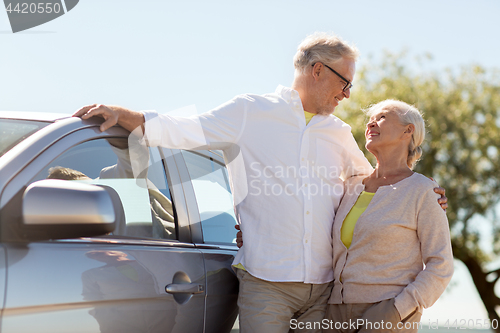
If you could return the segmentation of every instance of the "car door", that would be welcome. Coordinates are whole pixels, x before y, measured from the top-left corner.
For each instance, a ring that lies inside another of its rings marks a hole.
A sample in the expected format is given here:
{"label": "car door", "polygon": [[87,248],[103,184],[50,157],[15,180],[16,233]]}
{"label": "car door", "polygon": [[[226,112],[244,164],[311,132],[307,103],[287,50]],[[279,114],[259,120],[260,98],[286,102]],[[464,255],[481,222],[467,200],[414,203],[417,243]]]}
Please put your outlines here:
{"label": "car door", "polygon": [[217,151],[178,151],[174,152],[188,205],[188,214],[191,221],[191,230],[193,241],[203,254],[207,273],[206,306],[206,332],[228,332],[232,328],[238,313],[237,300],[239,284],[231,265],[237,252],[235,227],[236,221],[228,174],[221,153]]}
{"label": "car door", "polygon": [[[2,236],[7,264],[5,303],[2,315],[1,329],[3,333],[68,332],[204,332],[206,278],[203,254],[192,242],[183,190],[175,165],[166,170],[169,151],[153,148],[140,152],[127,161],[127,132],[115,127],[101,134],[96,126],[75,130],[54,140],[8,183],[0,199],[8,200],[1,212]],[[125,212],[124,224],[118,226],[113,233],[100,237],[31,242],[19,241],[22,232],[19,209],[22,205],[22,194],[27,185],[47,177],[112,187],[119,195]],[[132,165],[139,160],[141,165]]]}

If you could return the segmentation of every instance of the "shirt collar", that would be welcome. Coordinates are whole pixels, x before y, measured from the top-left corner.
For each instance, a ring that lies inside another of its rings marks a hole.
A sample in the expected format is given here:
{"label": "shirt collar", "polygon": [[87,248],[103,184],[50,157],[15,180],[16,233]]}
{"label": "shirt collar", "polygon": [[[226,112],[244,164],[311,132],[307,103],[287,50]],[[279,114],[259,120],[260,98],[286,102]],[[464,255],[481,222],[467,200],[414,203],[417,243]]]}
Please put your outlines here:
{"label": "shirt collar", "polygon": [[289,104],[296,108],[300,108],[301,111],[303,111],[302,103],[299,94],[296,90],[286,87],[279,85],[276,90],[275,93],[279,95],[281,97]]}

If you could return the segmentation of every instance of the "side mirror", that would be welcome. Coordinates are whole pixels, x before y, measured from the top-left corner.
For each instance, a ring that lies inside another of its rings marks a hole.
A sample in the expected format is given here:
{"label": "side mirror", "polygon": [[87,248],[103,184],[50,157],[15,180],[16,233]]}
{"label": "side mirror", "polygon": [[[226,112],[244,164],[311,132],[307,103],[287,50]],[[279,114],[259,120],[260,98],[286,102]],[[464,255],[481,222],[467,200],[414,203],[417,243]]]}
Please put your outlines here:
{"label": "side mirror", "polygon": [[114,231],[116,226],[124,221],[124,214],[122,205],[117,193],[111,187],[92,185],[78,182],[62,180],[42,180],[30,184],[24,193],[22,210],[24,230],[29,240],[37,240],[60,239],[96,236]]}

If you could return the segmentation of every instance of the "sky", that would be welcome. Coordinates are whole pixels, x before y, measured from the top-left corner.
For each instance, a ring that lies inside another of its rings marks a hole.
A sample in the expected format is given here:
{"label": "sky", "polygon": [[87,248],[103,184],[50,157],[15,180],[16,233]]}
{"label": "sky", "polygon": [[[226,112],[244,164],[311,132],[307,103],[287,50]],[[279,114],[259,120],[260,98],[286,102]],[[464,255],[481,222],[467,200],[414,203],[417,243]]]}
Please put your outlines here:
{"label": "sky", "polygon": [[[500,68],[500,47],[498,42],[500,2],[493,0],[427,0],[411,1],[379,0],[375,1],[265,0],[202,1],[136,0],[81,0],[75,8],[55,20],[19,33],[12,33],[6,12],[0,9],[0,110],[72,113],[82,106],[95,103],[122,105],[134,110],[156,110],[163,114],[179,108],[178,115],[207,111],[242,93],[272,93],[278,84],[290,86],[293,79],[292,59],[300,40],[317,31],[333,32],[357,46],[361,52],[360,65],[372,56],[379,60],[385,50],[395,52],[406,50],[412,55],[432,54],[433,59],[429,66],[434,70],[478,64],[488,69]],[[486,313],[463,265],[457,262],[455,277],[449,289],[434,306],[424,312],[423,321],[454,319],[486,319]]]}

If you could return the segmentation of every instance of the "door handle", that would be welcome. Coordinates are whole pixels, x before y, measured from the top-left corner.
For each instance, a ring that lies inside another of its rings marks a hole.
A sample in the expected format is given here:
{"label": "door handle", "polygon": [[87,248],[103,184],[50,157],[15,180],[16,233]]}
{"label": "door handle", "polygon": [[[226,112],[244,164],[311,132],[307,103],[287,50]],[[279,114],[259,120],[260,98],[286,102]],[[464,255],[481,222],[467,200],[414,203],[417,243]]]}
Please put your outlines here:
{"label": "door handle", "polygon": [[184,283],[180,284],[176,283],[171,283],[173,284],[168,284],[165,288],[165,292],[172,294],[180,294],[184,293],[193,294],[199,294],[204,292],[204,286],[199,284],[193,283]]}

